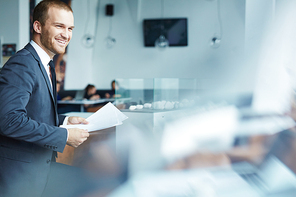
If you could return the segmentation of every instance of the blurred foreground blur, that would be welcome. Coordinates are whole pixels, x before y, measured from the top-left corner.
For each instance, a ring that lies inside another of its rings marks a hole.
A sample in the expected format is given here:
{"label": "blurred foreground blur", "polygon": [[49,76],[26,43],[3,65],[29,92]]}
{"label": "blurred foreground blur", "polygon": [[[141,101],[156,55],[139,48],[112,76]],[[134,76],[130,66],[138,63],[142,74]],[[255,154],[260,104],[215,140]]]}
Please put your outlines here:
{"label": "blurred foreground blur", "polygon": [[[256,85],[251,95],[218,95],[210,91],[204,95],[199,95],[198,100],[194,100],[192,105],[186,108],[153,113],[153,121],[149,121],[151,114],[139,113],[131,111],[125,113],[129,118],[124,124],[116,128],[116,137],[109,140],[117,142],[115,148],[106,144],[92,144],[91,150],[92,160],[84,160],[84,166],[90,170],[95,176],[113,178],[117,184],[102,194],[100,188],[88,196],[129,197],[200,197],[275,196],[294,196],[296,191],[296,142],[295,119],[296,115],[294,97],[296,74],[295,58],[296,50],[296,1],[287,1],[286,6],[278,12],[271,26],[267,30],[259,52],[259,60],[249,62],[258,62],[258,72],[255,81]],[[225,76],[228,80],[232,76]]]}

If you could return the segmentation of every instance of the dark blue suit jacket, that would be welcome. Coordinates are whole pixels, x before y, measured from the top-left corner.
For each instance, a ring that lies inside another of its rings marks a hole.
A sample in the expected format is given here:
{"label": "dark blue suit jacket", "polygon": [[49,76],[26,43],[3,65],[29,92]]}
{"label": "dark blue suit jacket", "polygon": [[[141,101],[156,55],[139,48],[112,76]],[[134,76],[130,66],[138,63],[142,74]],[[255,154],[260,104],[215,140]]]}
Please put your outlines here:
{"label": "dark blue suit jacket", "polygon": [[10,196],[27,196],[26,194],[33,196],[40,196],[45,186],[50,169],[50,164],[53,159],[56,151],[62,152],[66,144],[67,137],[67,133],[66,129],[58,127],[64,119],[64,116],[58,116],[51,86],[45,69],[38,55],[32,46],[28,44],[21,50],[8,60],[0,72],[0,196],[4,196],[3,192],[12,188]]}

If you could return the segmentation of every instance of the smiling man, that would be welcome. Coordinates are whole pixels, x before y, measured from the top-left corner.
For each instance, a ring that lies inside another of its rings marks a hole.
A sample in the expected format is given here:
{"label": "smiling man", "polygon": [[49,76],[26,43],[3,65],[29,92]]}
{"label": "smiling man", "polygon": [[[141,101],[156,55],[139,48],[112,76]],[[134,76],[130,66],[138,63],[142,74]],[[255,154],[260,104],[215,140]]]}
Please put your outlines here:
{"label": "smiling man", "polygon": [[[47,17],[42,17],[38,20],[39,15],[37,13],[34,19],[33,28],[35,33],[32,41],[35,41],[49,56],[52,59],[55,54],[61,54],[65,52],[66,47],[69,43],[72,37],[72,31],[74,28],[74,18],[70,7],[66,7],[62,9],[56,6],[51,6],[53,7],[49,7]],[[40,9],[44,9],[42,6]]]}
{"label": "smiling man", "polygon": [[[54,55],[64,53],[67,46],[72,36],[72,31],[74,27],[74,19],[71,7],[59,0],[43,0],[35,7],[33,15],[33,39],[20,51],[9,59],[0,72],[0,196],[68,196],[73,196],[70,192],[61,194],[55,192],[66,189],[67,181],[71,184],[73,180],[81,178],[73,167],[56,163],[55,159],[57,152],[62,152],[67,144],[74,147],[78,147],[82,143],[88,138],[89,134],[86,130],[76,128],[70,129],[61,128],[59,125],[64,124],[73,124],[88,123],[84,118],[76,117],[67,117],[57,114],[56,82],[55,77],[54,65],[50,63]],[[55,189],[51,192],[52,183],[59,180],[62,184],[58,183],[52,187]],[[72,185],[67,188],[77,189],[76,185]],[[55,188],[59,186],[60,184],[62,188]]]}

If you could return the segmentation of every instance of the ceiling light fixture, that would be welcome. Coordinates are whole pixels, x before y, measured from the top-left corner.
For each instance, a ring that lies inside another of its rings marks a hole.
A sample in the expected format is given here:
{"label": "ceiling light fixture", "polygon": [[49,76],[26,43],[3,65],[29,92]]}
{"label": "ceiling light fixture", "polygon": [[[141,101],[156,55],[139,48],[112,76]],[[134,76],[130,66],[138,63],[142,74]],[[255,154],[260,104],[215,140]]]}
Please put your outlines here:
{"label": "ceiling light fixture", "polygon": [[87,2],[87,17],[84,30],[85,30],[84,35],[82,38],[82,45],[87,48],[91,48],[93,47],[95,42],[95,38],[94,35],[88,32],[89,30],[88,26],[90,15],[90,5],[89,0]]}
{"label": "ceiling light fixture", "polygon": [[87,48],[89,48],[93,47],[95,40],[93,35],[89,34],[85,34],[82,39],[82,41],[83,45]]}
{"label": "ceiling light fixture", "polygon": [[106,16],[109,16],[110,17],[109,22],[109,29],[107,38],[105,39],[106,43],[106,47],[110,49],[114,47],[116,43],[116,39],[111,36],[112,26],[112,17],[114,14],[114,5],[112,4],[107,4],[105,8],[106,8],[105,11]]}
{"label": "ceiling light fixture", "polygon": [[211,39],[210,44],[210,46],[213,48],[218,48],[219,47],[221,42],[221,38],[215,36]]}
{"label": "ceiling light fixture", "polygon": [[217,2],[216,6],[217,8],[217,14],[218,26],[219,26],[218,30],[215,31],[219,33],[215,33],[213,37],[210,40],[210,45],[212,48],[216,48],[220,47],[222,38],[222,25],[220,13],[220,0],[216,0]]}
{"label": "ceiling light fixture", "polygon": [[[168,38],[167,40],[164,34],[164,27],[163,20],[161,22],[160,33],[160,35],[158,39],[156,39],[155,44],[156,47],[160,49],[163,49],[169,46],[169,43]],[[164,1],[162,0],[161,1],[161,18],[163,19],[164,5]]]}

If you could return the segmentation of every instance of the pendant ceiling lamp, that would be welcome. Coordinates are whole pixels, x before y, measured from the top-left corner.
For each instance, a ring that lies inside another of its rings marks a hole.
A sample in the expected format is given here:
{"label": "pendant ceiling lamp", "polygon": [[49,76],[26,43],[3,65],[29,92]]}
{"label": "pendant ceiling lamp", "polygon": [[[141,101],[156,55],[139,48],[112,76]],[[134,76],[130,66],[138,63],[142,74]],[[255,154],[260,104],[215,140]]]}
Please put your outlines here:
{"label": "pendant ceiling lamp", "polygon": [[[89,25],[90,19],[91,10],[90,8],[90,4],[89,0],[87,0],[87,10],[86,21],[84,30],[84,34],[82,38],[82,45],[87,48],[92,48],[94,46],[95,40],[95,32],[91,32],[91,26]],[[95,27],[96,30],[96,25]],[[95,23],[96,24],[96,20]]]}
{"label": "pendant ceiling lamp", "polygon": [[220,0],[216,0],[217,15],[218,31],[216,28],[216,31],[214,35],[210,40],[210,45],[212,48],[216,48],[220,47],[221,43],[222,35],[222,25],[220,13]]}
{"label": "pendant ceiling lamp", "polygon": [[[161,21],[160,34],[159,38],[156,39],[155,43],[155,47],[162,49],[163,49],[169,46],[169,42],[167,38],[165,37],[164,32],[165,31],[163,21]],[[164,0],[161,0],[161,17],[163,20],[164,4]]]}
{"label": "pendant ceiling lamp", "polygon": [[107,4],[105,8],[105,15],[109,17],[109,28],[108,35],[106,39],[106,47],[110,49],[114,47],[116,43],[116,39],[111,36],[112,26],[112,18],[114,14],[114,4]]}

